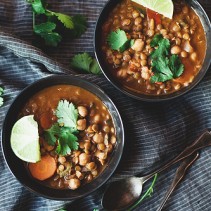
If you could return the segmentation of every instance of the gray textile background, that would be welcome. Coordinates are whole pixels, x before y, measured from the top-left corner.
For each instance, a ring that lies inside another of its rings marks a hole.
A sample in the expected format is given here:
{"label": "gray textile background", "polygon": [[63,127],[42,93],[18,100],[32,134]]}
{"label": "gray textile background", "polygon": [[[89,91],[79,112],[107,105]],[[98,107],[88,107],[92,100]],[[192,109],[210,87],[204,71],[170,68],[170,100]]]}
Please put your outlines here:
{"label": "gray textile background", "polygon": [[[145,173],[149,171],[174,157],[197,137],[201,134],[204,129],[211,128],[211,73],[210,69],[200,84],[190,92],[179,99],[161,104],[147,104],[128,98],[112,87],[103,76],[83,75],[79,76],[100,86],[109,95],[116,105],[122,115],[125,126],[126,140],[125,148],[121,162],[112,178],[114,180],[122,178],[138,173]],[[72,15],[77,14],[84,14],[88,19],[88,30],[80,39],[74,40],[65,40],[57,49],[50,48],[43,53],[40,49],[32,47],[36,43],[31,28],[32,19],[30,6],[23,0],[0,0],[0,85],[4,86],[5,90],[4,98],[5,102],[4,106],[0,108],[0,130],[6,112],[14,97],[25,87],[40,78],[53,74],[75,74],[69,68],[69,60],[71,56],[78,52],[88,52],[93,53],[93,39],[94,27],[98,14],[107,0],[71,0],[49,1],[52,6],[52,10],[59,11]],[[211,211],[211,148],[206,148],[201,151],[200,157],[191,168],[182,183],[175,191],[172,195],[165,208],[166,211]],[[31,193],[19,184],[9,171],[3,158],[1,148],[0,151],[0,210],[41,211],[56,210],[62,207],[66,202],[49,200],[35,195]],[[142,203],[136,210],[151,211],[156,210],[164,195],[174,175],[177,165],[165,172],[158,177],[153,196]],[[90,211],[99,206],[100,194],[97,193],[75,202],[68,209],[72,211]],[[211,14],[211,2],[207,0],[200,1],[210,16]]]}

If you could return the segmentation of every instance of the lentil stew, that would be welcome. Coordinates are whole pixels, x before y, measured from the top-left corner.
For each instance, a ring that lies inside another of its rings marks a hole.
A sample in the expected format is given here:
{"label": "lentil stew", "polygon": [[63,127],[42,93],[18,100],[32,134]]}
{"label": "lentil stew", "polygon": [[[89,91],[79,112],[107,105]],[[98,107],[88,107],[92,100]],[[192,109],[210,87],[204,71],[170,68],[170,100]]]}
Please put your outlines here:
{"label": "lentil stew", "polygon": [[[85,184],[90,182],[96,178],[106,167],[109,159],[116,145],[116,133],[113,121],[108,109],[98,97],[86,90],[77,86],[69,85],[54,85],[40,91],[29,99],[20,113],[20,117],[33,114],[35,119],[38,123],[39,129],[41,152],[41,156],[50,156],[56,161],[56,170],[53,176],[40,182],[49,187],[59,189],[70,189],[74,190]],[[77,136],[79,145],[77,150],[72,150],[68,155],[59,155],[56,152],[56,146],[52,146],[45,140],[44,131],[50,128],[57,120],[55,113],[58,103],[62,100],[66,100],[74,104],[78,112],[77,127],[78,132]],[[30,174],[31,176],[29,165],[27,162],[25,166]],[[43,124],[43,119],[44,115],[47,120]]]}
{"label": "lentil stew", "polygon": [[[205,56],[207,45],[205,32],[199,17],[194,10],[183,1],[179,0],[174,0],[174,14],[172,20],[161,16],[160,22],[153,18],[147,17],[146,8],[131,2],[130,0],[124,0],[119,2],[108,16],[102,27],[101,49],[106,60],[106,65],[111,75],[125,88],[134,92],[149,95],[165,95],[173,93],[189,86],[198,74],[202,66]],[[166,81],[152,83],[151,78],[154,74],[152,66],[152,61],[150,56],[158,47],[152,47],[151,43],[155,35],[162,35],[163,38],[169,40],[170,44],[170,55],[174,55],[178,56],[184,66],[184,70],[180,76]],[[113,31],[120,30],[124,30],[128,39],[134,40],[134,44],[124,51],[113,50],[108,43],[108,35]]]}

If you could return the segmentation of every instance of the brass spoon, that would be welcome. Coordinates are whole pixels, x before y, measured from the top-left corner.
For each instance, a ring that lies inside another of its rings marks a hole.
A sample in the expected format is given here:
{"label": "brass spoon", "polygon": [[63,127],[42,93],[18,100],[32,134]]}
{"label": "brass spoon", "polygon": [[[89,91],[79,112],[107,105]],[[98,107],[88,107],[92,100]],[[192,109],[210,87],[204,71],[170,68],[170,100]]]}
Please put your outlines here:
{"label": "brass spoon", "polygon": [[141,194],[142,190],[143,184],[150,179],[157,173],[159,173],[165,170],[174,164],[188,157],[199,149],[206,147],[211,145],[211,135],[210,131],[206,130],[204,133],[189,146],[186,148],[176,157],[168,163],[163,166],[159,169],[148,175],[141,177],[137,177],[135,176],[124,179],[119,181],[113,182],[109,185],[104,194],[101,201],[102,205],[102,207],[106,209],[107,210],[124,210],[130,206],[136,201],[137,201]]}

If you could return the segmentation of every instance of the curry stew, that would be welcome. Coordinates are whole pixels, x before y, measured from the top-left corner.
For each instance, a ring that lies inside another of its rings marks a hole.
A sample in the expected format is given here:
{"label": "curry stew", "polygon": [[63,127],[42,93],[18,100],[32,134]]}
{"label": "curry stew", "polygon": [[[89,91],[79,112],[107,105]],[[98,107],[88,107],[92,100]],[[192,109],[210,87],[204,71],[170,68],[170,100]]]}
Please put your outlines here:
{"label": "curry stew", "polygon": [[[38,123],[39,129],[40,143],[41,157],[48,156],[55,160],[56,166],[56,170],[52,177],[42,181],[41,183],[50,187],[60,189],[69,188],[74,190],[78,188],[82,185],[90,182],[101,173],[105,167],[110,156],[116,144],[116,137],[115,128],[110,114],[107,108],[100,99],[90,92],[76,86],[68,85],[58,85],[49,87],[39,92],[28,100],[21,112],[20,117],[33,114],[35,119]],[[73,150],[68,154],[64,156],[58,155],[56,152],[56,146],[52,146],[45,140],[44,131],[50,128],[57,120],[55,113],[59,101],[66,100],[74,104],[78,112],[77,128],[78,132],[77,136],[78,140],[78,150]],[[27,162],[26,167],[30,175],[29,165]],[[43,124],[43,117],[48,120]]]}
{"label": "curry stew", "polygon": [[[184,1],[178,0],[173,1],[174,3],[174,14],[172,20],[162,16],[160,22],[153,18],[146,17],[146,8],[131,2],[130,0],[123,0],[112,10],[102,27],[102,50],[105,56],[109,71],[124,87],[136,92],[149,95],[163,95],[175,92],[190,84],[201,69],[205,57],[206,47],[206,39],[204,30],[201,22],[197,14]],[[151,47],[150,43],[154,36],[160,34],[170,41],[170,55],[178,55],[184,67],[182,75],[176,78],[163,82],[152,83],[149,79],[153,76],[152,63],[150,55],[157,47]],[[112,50],[108,43],[108,36],[111,31],[115,31],[118,29],[124,30],[128,39],[134,39],[134,44],[129,48],[121,52],[117,50]]]}

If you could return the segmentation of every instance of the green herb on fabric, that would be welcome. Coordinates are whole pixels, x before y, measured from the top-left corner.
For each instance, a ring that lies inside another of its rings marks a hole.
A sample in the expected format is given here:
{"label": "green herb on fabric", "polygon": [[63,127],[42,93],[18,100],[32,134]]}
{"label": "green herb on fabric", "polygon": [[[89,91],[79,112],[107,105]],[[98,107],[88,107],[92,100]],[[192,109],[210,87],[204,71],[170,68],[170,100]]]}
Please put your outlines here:
{"label": "green herb on fabric", "polygon": [[83,54],[78,54],[74,56],[71,60],[70,64],[73,69],[80,70],[87,73],[97,74],[101,74],[101,71],[99,66],[95,58],[94,60],[88,53],[81,53]]}
{"label": "green herb on fabric", "polygon": [[133,205],[129,208],[128,207],[127,211],[131,211],[137,207],[143,200],[149,197],[151,197],[154,190],[154,188],[157,178],[157,174],[155,174],[154,178],[150,186],[141,198]]}
{"label": "green herb on fabric", "polygon": [[124,30],[118,29],[115,31],[110,32],[110,33],[107,38],[107,41],[109,45],[112,50],[117,50],[121,52],[122,52],[129,48],[134,44],[134,40],[132,40],[128,39],[126,34]]}
{"label": "green herb on fabric", "polygon": [[[47,9],[47,4],[45,4],[43,0],[27,0],[27,2],[31,4],[33,13],[33,27],[34,33],[43,38],[45,42],[46,45],[51,46],[57,46],[60,41],[62,40],[62,35],[57,31],[56,31],[58,27],[57,24],[58,24],[55,20],[55,19],[62,23],[65,29],[67,29],[71,32],[72,36],[76,38],[81,36],[86,30],[87,24],[86,19],[84,16],[80,15],[71,16],[61,13],[52,11]],[[35,20],[38,15],[46,16],[44,17],[48,20],[45,22],[37,25]]]}
{"label": "green herb on fabric", "polygon": [[1,86],[0,88],[0,107],[4,104],[4,100],[2,96],[4,92],[4,90]]}
{"label": "green herb on fabric", "polygon": [[78,139],[76,135],[78,133],[77,126],[78,112],[74,105],[66,100],[61,100],[59,102],[55,113],[58,119],[56,123],[51,126],[51,128],[44,131],[44,137],[48,144],[54,146],[56,145],[56,152],[57,154],[65,156],[65,155],[70,154],[71,150],[77,150],[78,148]]}
{"label": "green herb on fabric", "polygon": [[156,47],[156,48],[150,55],[150,57],[152,61],[152,71],[154,75],[150,78],[151,83],[162,82],[173,79],[178,77],[182,74],[184,70],[184,66],[181,61],[178,55],[171,55],[170,57],[170,42],[169,40],[164,38],[161,34],[157,34],[159,35],[155,35],[150,43],[151,48],[152,47]]}

